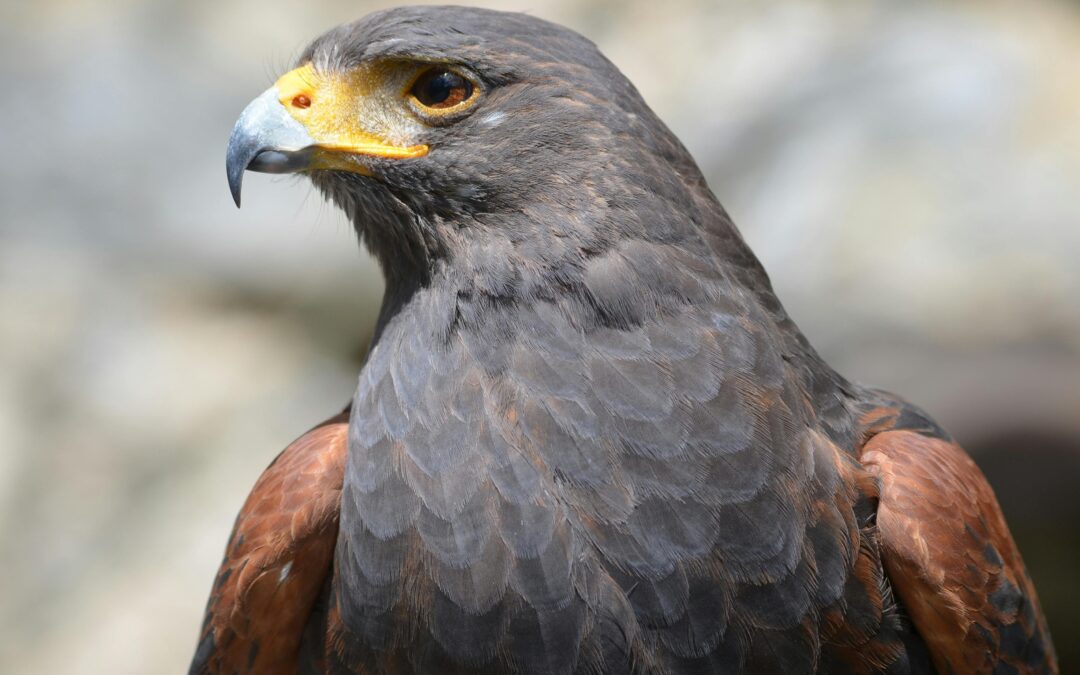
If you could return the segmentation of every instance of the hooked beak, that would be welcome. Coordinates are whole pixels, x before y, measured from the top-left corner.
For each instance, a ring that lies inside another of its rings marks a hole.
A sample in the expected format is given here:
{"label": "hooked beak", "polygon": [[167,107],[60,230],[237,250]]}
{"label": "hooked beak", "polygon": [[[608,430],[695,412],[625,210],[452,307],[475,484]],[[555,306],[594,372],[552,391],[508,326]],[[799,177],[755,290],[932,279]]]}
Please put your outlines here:
{"label": "hooked beak", "polygon": [[290,115],[279,99],[277,88],[271,87],[248,105],[237,120],[228,143],[226,162],[226,168],[229,187],[235,203],[240,206],[243,175],[246,170],[267,173],[291,173],[301,171],[308,167],[317,144],[302,124]]}
{"label": "hooked beak", "polygon": [[359,69],[355,72],[320,74],[309,63],[285,74],[271,87],[247,106],[236,123],[228,144],[226,166],[229,185],[235,203],[239,206],[244,170],[272,173],[290,173],[310,170],[331,169],[371,175],[368,163],[374,159],[410,159],[424,156],[428,151],[428,145],[397,145],[387,134],[387,130],[367,121],[388,119],[382,90],[396,85],[386,82],[378,68]]}

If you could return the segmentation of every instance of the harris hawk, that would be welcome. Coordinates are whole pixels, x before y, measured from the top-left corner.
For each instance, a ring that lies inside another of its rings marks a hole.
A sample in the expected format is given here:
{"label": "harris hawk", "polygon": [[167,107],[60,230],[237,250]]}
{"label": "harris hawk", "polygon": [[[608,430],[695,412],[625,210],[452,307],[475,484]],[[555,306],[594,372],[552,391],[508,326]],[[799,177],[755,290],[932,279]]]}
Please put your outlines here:
{"label": "harris hawk", "polygon": [[414,7],[376,13],[317,37],[290,71],[244,110],[229,141],[226,173],[237,205],[244,171],[301,172],[346,213],[384,273],[387,288],[370,350],[349,409],[299,437],[262,474],[239,514],[211,593],[191,672],[196,673],[1025,673],[1057,672],[1054,652],[1033,585],[987,481],[962,449],[924,412],[894,395],[848,382],[819,357],[777,300],[764,271],[709,188],[693,159],[613,64],[580,34],[530,16],[458,7]]}

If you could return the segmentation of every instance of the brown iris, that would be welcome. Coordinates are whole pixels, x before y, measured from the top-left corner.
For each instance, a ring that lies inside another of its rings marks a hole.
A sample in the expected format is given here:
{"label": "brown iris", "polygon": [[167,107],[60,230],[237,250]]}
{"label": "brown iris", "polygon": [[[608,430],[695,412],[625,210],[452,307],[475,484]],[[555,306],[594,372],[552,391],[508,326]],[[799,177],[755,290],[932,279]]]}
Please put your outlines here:
{"label": "brown iris", "polygon": [[473,85],[469,80],[455,72],[441,68],[433,68],[422,73],[414,83],[410,91],[418,103],[426,107],[441,110],[452,108],[470,99],[473,93]]}

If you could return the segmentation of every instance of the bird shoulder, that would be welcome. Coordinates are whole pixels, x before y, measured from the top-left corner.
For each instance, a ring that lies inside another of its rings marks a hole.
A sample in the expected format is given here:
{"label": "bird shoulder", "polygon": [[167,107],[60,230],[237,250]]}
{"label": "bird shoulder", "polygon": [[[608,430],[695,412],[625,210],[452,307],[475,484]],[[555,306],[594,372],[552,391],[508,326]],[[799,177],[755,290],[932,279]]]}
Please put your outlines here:
{"label": "bird shoulder", "polygon": [[859,453],[862,464],[881,482],[877,518],[884,566],[895,591],[925,642],[939,672],[989,672],[1002,662],[1012,666],[1009,672],[1028,673],[1056,672],[1053,649],[1035,591],[990,485],[970,457],[955,443],[904,429],[881,432],[871,437]]}
{"label": "bird shoulder", "polygon": [[240,511],[212,589],[196,655],[190,673],[295,673],[302,632],[331,568],[337,535],[340,495],[347,452],[348,410],[311,429],[287,447],[260,476]]}

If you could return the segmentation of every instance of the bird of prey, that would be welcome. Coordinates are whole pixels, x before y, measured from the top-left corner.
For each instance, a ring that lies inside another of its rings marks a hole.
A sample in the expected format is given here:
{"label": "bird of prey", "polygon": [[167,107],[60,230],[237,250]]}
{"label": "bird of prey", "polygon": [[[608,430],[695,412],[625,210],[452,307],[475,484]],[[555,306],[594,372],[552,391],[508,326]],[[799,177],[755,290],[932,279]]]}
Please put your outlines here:
{"label": "bird of prey", "polygon": [[850,383],[821,360],[777,300],[764,271],[709,188],[694,160],[615,66],[579,34],[530,16],[456,7],[419,7],[379,12],[316,38],[292,69],[244,110],[229,141],[226,173],[237,204],[244,171],[300,172],[345,212],[386,276],[386,290],[372,345],[349,408],[298,438],[262,475],[241,510],[214,585],[191,671],[195,673],[1011,673],[1056,673],[1055,654],[1033,585],[988,483],[970,459],[928,415],[894,395]]}

